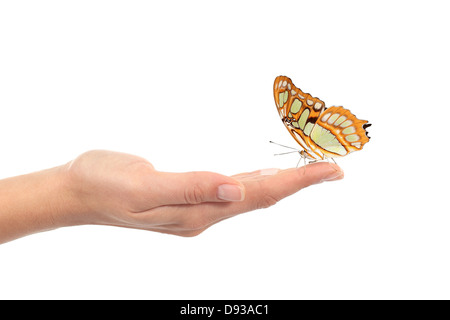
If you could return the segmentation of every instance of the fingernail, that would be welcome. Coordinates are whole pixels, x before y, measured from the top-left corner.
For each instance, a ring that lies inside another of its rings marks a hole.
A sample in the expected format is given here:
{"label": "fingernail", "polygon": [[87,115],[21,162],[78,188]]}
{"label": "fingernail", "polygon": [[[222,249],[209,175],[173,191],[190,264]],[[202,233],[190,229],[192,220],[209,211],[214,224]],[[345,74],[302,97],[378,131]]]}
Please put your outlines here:
{"label": "fingernail", "polygon": [[332,181],[343,179],[344,175],[343,171],[333,171],[331,172],[321,180],[321,182]]}
{"label": "fingernail", "polygon": [[259,171],[260,175],[274,175],[280,171],[279,169],[275,168],[272,168],[268,169],[263,169]]}
{"label": "fingernail", "polygon": [[223,184],[218,187],[217,196],[219,199],[227,201],[242,201],[244,198],[244,191],[242,187],[235,185],[227,184]]}

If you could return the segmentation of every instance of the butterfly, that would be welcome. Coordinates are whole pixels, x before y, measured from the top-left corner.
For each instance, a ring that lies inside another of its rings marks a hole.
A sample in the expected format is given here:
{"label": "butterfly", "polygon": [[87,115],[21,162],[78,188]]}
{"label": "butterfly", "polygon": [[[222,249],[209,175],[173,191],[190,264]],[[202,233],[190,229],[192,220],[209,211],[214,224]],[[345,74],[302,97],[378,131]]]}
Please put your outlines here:
{"label": "butterfly", "polygon": [[370,138],[366,129],[371,125],[365,120],[360,120],[348,110],[341,106],[326,108],[324,102],[318,98],[312,97],[309,93],[305,93],[294,85],[290,78],[283,76],[278,76],[274,82],[274,96],[277,109],[283,123],[291,135],[304,150],[299,151],[302,158],[312,160],[312,161],[345,156],[351,152],[361,150]]}

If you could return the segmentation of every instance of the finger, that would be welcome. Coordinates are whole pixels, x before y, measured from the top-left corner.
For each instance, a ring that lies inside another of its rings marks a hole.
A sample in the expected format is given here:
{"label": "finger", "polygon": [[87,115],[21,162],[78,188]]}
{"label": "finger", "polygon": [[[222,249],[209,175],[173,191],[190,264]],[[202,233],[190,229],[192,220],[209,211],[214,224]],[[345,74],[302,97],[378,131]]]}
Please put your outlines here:
{"label": "finger", "polygon": [[304,167],[291,169],[281,170],[274,174],[261,176],[260,180],[253,177],[240,180],[245,187],[246,195],[244,201],[237,203],[230,203],[225,206],[211,204],[202,205],[207,213],[215,216],[208,220],[216,220],[249,211],[262,208],[266,208],[273,205],[282,199],[295,193],[306,187],[326,181],[332,181],[342,179],[344,175],[343,171],[336,165],[323,162],[311,164]]}
{"label": "finger", "polygon": [[256,183],[242,181],[246,187],[247,193],[246,205],[249,205],[249,208],[264,208],[272,205],[284,198],[291,195],[308,186],[326,181],[338,180],[343,178],[343,171],[336,165],[324,162],[320,162],[303,167],[292,169],[283,170],[271,176],[266,176],[265,178],[254,182]]}
{"label": "finger", "polygon": [[197,172],[178,173],[158,172],[153,177],[153,186],[155,186],[153,191],[160,205],[185,204],[197,204],[205,202],[214,202],[243,201],[245,194],[245,189],[242,183],[235,179],[217,173],[209,172],[202,172]]}
{"label": "finger", "polygon": [[226,203],[212,202],[207,202],[192,206],[167,206],[154,209],[153,214],[159,211],[160,222],[165,221],[159,228],[178,234],[182,232],[190,232],[197,233],[220,221],[245,212],[268,207],[273,205],[280,200],[310,185],[326,181],[338,180],[343,178],[343,172],[338,166],[326,163],[309,164],[306,168],[288,169],[272,175],[265,175],[264,179],[258,180],[254,179],[254,175],[248,180],[241,181],[245,185],[246,194],[245,199],[240,202],[230,202]]}

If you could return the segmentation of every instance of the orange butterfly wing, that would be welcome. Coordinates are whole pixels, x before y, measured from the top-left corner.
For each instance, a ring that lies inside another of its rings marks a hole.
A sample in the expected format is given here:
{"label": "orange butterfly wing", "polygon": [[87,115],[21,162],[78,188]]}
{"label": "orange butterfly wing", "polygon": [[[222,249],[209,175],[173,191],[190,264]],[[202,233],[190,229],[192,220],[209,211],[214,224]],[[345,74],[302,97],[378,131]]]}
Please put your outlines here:
{"label": "orange butterfly wing", "polygon": [[274,86],[274,97],[278,112],[285,126],[293,137],[302,147],[309,156],[314,159],[319,159],[318,156],[311,152],[311,141],[309,136],[317,120],[321,113],[325,108],[325,103],[319,99],[311,96],[309,93],[305,93],[294,85],[290,78],[284,76],[280,76],[275,79]]}
{"label": "orange butterfly wing", "polygon": [[327,158],[342,157],[353,151],[361,150],[364,144],[368,142],[370,138],[367,134],[366,128],[370,126],[366,120],[359,120],[348,110],[341,107],[331,107],[327,109],[324,102],[305,93],[295,86],[289,78],[284,76],[280,76],[275,79],[274,86],[274,97],[278,112],[285,126],[293,137],[305,151],[310,158],[320,160]]}
{"label": "orange butterfly wing", "polygon": [[[328,157],[333,157],[344,156],[351,152],[361,150],[370,138],[366,129],[372,125],[368,123],[368,121],[359,119],[348,110],[342,107],[333,106],[325,110],[324,111],[316,123],[316,125],[311,134],[311,138],[318,148]],[[324,131],[326,135],[329,131],[335,138],[338,141],[334,143],[327,143],[326,139],[316,138],[316,132]]]}

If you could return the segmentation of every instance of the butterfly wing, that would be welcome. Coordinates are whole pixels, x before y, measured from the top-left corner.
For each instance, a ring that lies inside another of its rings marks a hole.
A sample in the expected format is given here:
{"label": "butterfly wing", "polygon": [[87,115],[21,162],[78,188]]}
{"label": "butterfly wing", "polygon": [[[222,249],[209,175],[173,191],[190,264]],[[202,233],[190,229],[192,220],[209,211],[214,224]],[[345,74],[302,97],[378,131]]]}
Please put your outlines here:
{"label": "butterfly wing", "polygon": [[328,158],[341,157],[355,151],[361,150],[366,142],[368,142],[370,138],[366,129],[372,124],[368,124],[368,121],[359,119],[348,110],[342,107],[337,107],[333,106],[323,111],[311,132],[310,137],[312,141],[312,147],[313,151]]}
{"label": "butterfly wing", "polygon": [[275,79],[274,86],[274,97],[278,112],[285,126],[292,136],[305,151],[310,158],[320,160],[327,158],[342,157],[354,151],[361,150],[364,144],[368,142],[370,138],[367,133],[366,129],[371,125],[365,120],[360,120],[348,110],[342,107],[331,107],[327,109],[324,102],[317,98],[312,97],[309,93],[305,93],[294,85],[290,78],[283,76],[279,76]]}
{"label": "butterfly wing", "polygon": [[316,159],[324,159],[311,151],[311,142],[310,135],[314,126],[320,115],[325,108],[325,103],[319,99],[311,96],[309,93],[305,93],[294,85],[290,78],[283,76],[279,76],[275,79],[274,86],[274,97],[278,112],[283,123],[293,137],[311,158]]}

